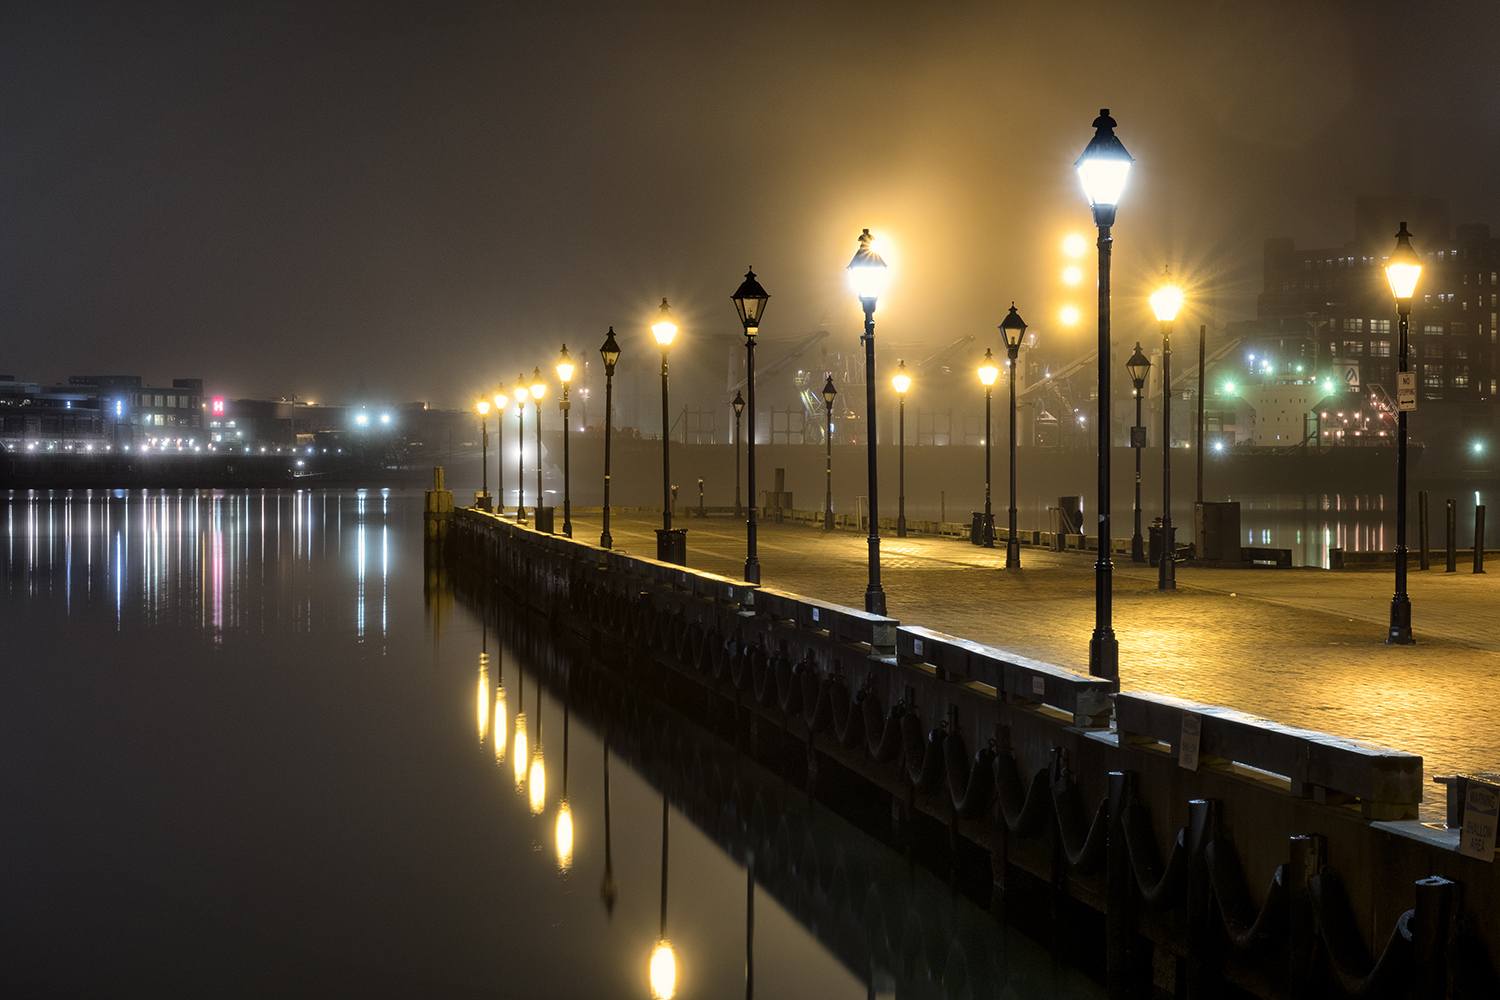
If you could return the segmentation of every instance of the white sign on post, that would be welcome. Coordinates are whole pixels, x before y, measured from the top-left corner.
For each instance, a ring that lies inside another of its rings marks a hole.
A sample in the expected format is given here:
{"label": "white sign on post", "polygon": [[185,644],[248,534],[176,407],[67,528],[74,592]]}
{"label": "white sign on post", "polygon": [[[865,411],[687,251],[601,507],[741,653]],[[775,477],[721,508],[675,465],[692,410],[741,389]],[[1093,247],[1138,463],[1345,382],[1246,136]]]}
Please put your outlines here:
{"label": "white sign on post", "polygon": [[1199,714],[1184,712],[1182,718],[1182,726],[1179,747],[1179,766],[1194,771],[1198,769],[1202,719]]}
{"label": "white sign on post", "polygon": [[1397,395],[1398,411],[1412,411],[1416,409],[1416,372],[1397,372]]}
{"label": "white sign on post", "polygon": [[1471,781],[1468,786],[1461,830],[1460,854],[1493,863],[1497,831],[1497,816],[1500,812],[1500,793],[1496,789]]}

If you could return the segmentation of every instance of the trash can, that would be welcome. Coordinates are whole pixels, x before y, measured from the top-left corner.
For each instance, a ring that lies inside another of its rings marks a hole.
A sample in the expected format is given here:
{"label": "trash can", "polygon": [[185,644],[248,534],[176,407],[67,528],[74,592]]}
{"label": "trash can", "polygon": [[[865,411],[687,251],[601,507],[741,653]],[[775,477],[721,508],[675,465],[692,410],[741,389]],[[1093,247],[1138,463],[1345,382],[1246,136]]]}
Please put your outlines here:
{"label": "trash can", "polygon": [[554,532],[554,513],[557,508],[550,506],[539,506],[533,508],[534,514],[533,528],[538,531],[550,534]]}
{"label": "trash can", "polygon": [[983,511],[973,511],[971,515],[971,545],[993,547],[994,535],[994,517],[992,513],[987,519]]}
{"label": "trash can", "polygon": [[1149,536],[1148,547],[1148,562],[1150,566],[1158,566],[1162,557],[1163,547],[1163,520],[1160,516],[1153,520],[1148,529]]}
{"label": "trash can", "polygon": [[658,542],[657,549],[657,557],[658,561],[684,566],[686,565],[686,529],[656,529]]}

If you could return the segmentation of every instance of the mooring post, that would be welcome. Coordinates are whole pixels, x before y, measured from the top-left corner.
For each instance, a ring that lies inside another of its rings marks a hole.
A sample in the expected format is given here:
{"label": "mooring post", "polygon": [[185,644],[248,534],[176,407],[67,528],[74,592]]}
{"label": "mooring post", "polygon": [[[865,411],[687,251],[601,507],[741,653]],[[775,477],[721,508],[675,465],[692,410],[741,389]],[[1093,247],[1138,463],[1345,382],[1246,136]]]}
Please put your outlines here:
{"label": "mooring post", "polygon": [[1218,996],[1218,964],[1215,946],[1218,937],[1211,922],[1213,915],[1212,885],[1206,857],[1206,846],[1218,837],[1221,802],[1215,799],[1194,799],[1189,802],[1189,837],[1190,859],[1188,879],[1186,989],[1187,1000],[1209,1000]]}
{"label": "mooring post", "polygon": [[1419,1000],[1446,1000],[1448,995],[1446,958],[1452,909],[1458,884],[1438,876],[1432,876],[1415,881],[1416,899],[1414,918],[1411,929],[1415,963],[1414,977],[1415,997]]}
{"label": "mooring post", "polygon": [[1485,572],[1483,567],[1484,557],[1485,505],[1480,504],[1475,507],[1473,554],[1473,566],[1472,573],[1481,574]]}
{"label": "mooring post", "polygon": [[1446,567],[1445,572],[1456,572],[1456,499],[1449,498],[1446,502]]}
{"label": "mooring post", "polygon": [[1106,974],[1107,993],[1111,1000],[1131,1000],[1140,995],[1138,969],[1141,965],[1136,928],[1134,877],[1125,836],[1124,813],[1134,793],[1138,774],[1131,771],[1113,771],[1108,774],[1110,806],[1106,859]]}
{"label": "mooring post", "polygon": [[1320,872],[1326,860],[1326,840],[1321,834],[1291,836],[1287,876],[1288,900],[1288,997],[1292,1000],[1311,1000],[1322,995],[1312,982],[1313,961],[1316,952],[1317,936],[1316,916],[1308,887],[1308,880]]}
{"label": "mooring post", "polygon": [[1419,507],[1419,521],[1420,569],[1426,571],[1430,565],[1428,491],[1423,490],[1418,493]]}

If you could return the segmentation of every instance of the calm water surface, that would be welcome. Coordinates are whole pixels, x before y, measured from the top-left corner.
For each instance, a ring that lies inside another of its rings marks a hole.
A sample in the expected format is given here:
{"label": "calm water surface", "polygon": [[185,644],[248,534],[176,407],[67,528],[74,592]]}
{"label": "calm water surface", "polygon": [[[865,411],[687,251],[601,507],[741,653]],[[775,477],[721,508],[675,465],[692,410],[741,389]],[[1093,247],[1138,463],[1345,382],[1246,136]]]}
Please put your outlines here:
{"label": "calm water surface", "polygon": [[0,825],[0,951],[8,995],[463,996],[650,996],[652,954],[666,931],[679,997],[1102,996],[1101,989],[930,876],[667,710],[544,645],[504,608],[423,572],[420,494],[172,493],[12,495],[6,500],[0,554],[0,783],[6,805]]}

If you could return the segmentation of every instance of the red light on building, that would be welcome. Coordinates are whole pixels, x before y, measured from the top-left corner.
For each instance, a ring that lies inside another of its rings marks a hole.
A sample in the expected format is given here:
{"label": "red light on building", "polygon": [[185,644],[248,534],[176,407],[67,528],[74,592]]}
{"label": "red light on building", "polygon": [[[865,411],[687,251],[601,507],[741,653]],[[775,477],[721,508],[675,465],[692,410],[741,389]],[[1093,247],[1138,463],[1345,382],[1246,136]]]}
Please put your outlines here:
{"label": "red light on building", "polygon": [[212,397],[211,406],[211,414],[221,416],[225,414],[225,401],[223,397]]}

